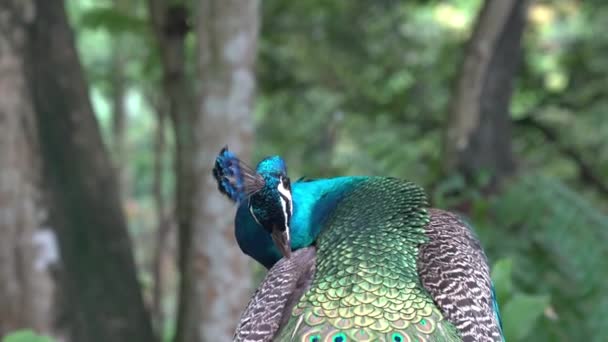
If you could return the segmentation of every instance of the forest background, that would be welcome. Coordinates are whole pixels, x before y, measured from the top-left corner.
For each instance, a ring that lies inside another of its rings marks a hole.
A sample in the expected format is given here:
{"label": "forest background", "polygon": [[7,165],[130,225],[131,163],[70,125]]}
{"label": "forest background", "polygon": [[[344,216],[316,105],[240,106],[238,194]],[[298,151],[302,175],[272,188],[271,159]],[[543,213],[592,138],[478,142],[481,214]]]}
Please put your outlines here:
{"label": "forest background", "polygon": [[603,341],[608,334],[608,73],[608,2],[596,0],[319,1],[251,0],[1,0],[0,5],[0,337],[5,342],[64,341],[172,341],[176,342],[229,341],[244,304],[265,272],[242,254],[234,241],[232,221],[235,207],[219,194],[210,173],[215,155],[226,144],[252,166],[264,156],[280,153],[287,161],[291,178],[365,174],[401,177],[425,186],[434,206],[458,211],[470,220],[490,258],[507,341]]}

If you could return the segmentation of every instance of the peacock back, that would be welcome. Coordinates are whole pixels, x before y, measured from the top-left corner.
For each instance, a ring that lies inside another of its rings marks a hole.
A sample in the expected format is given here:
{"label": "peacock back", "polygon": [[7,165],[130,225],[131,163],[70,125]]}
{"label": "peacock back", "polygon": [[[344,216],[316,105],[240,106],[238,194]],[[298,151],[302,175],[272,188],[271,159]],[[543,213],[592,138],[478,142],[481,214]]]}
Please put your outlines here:
{"label": "peacock back", "polygon": [[346,194],[324,223],[316,243],[317,253],[315,275],[310,286],[294,307],[288,320],[279,333],[277,341],[335,342],[362,341],[420,342],[425,341],[461,341],[453,324],[446,320],[421,282],[417,267],[420,246],[429,240],[424,231],[430,221],[425,192],[412,183],[392,178],[371,177],[359,184]]}

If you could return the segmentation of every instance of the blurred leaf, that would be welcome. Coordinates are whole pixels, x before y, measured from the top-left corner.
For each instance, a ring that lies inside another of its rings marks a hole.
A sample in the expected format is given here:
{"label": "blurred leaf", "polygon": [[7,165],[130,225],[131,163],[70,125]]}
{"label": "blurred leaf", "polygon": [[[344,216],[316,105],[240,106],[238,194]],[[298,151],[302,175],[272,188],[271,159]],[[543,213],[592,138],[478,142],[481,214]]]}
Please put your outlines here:
{"label": "blurred leaf", "polygon": [[510,259],[499,259],[493,266],[491,275],[494,285],[498,302],[501,303],[506,303],[509,298],[513,292],[513,284],[511,276],[512,276],[513,261]]}
{"label": "blurred leaf", "polygon": [[[499,247],[506,246],[509,254],[513,256],[513,283],[516,287],[539,293],[550,293],[555,313],[559,320],[547,320],[543,322],[544,329],[533,330],[532,334],[535,340],[551,340],[568,341],[580,338],[593,341],[595,336],[606,336],[605,318],[608,313],[608,307],[605,297],[605,278],[603,273],[597,271],[605,269],[608,258],[608,218],[589,201],[555,178],[531,174],[515,178],[507,187],[508,190],[493,203],[492,217],[511,233],[508,239],[498,239],[494,241]],[[504,314],[505,326],[510,321]]]}
{"label": "blurred leaf", "polygon": [[514,295],[512,299],[502,307],[502,315],[503,319],[505,336],[507,341],[521,341],[529,335],[536,322],[542,315],[546,307],[549,305],[550,297],[546,295],[530,295],[518,293]]}
{"label": "blurred leaf", "polygon": [[11,333],[3,338],[2,342],[53,342],[52,338],[35,334],[32,330],[22,330]]}
{"label": "blurred leaf", "polygon": [[113,8],[97,8],[86,11],[80,19],[80,26],[85,29],[103,29],[112,34],[129,33],[141,35],[146,33],[149,25],[145,19],[130,15]]}

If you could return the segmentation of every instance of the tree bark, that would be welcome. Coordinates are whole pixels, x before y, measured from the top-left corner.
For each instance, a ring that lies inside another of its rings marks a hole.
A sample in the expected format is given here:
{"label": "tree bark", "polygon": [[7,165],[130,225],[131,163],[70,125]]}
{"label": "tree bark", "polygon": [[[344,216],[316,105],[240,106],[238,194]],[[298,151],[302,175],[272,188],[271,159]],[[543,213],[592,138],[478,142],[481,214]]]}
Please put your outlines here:
{"label": "tree bark", "polygon": [[[194,130],[193,125],[195,108],[191,91],[192,80],[186,75],[185,38],[190,29],[188,23],[187,10],[184,3],[180,1],[173,2],[171,6],[164,0],[147,0],[154,33],[156,37],[163,70],[162,88],[165,99],[159,101],[167,106],[167,111],[172,122],[175,141],[175,152],[174,169],[176,182],[175,187],[175,218],[178,230],[179,250],[178,264],[180,270],[186,270],[189,242],[192,236],[192,203],[194,185],[192,152]],[[189,293],[187,288],[191,283],[186,280],[188,274],[182,272],[179,284],[179,293]],[[178,305],[178,317],[181,317],[188,304],[183,302],[189,299],[179,294]],[[177,335],[181,332],[178,320]],[[158,230],[159,237],[165,232]]]}
{"label": "tree bark", "polygon": [[152,315],[157,334],[162,337],[162,331],[165,324],[165,313],[163,307],[163,301],[165,293],[166,261],[169,255],[168,251],[169,243],[168,238],[171,231],[171,218],[167,211],[167,207],[163,190],[164,178],[164,163],[166,151],[165,126],[166,119],[164,113],[164,108],[158,108],[156,112],[157,123],[154,147],[154,173],[153,190],[155,207],[157,214],[157,225],[155,247],[152,269],[153,277],[152,306]]}
{"label": "tree bark", "polygon": [[123,197],[127,197],[128,193],[128,176],[125,164],[127,160],[126,133],[127,120],[126,105],[126,100],[127,82],[125,72],[126,57],[123,49],[125,45],[122,37],[118,36],[114,38],[113,47],[114,51],[112,57],[111,91],[112,105],[112,147],[114,158],[114,165],[118,178],[119,190]]}
{"label": "tree bark", "polygon": [[493,181],[497,182],[514,171],[515,165],[511,147],[511,126],[509,106],[512,92],[512,83],[521,58],[521,38],[525,24],[527,4],[527,0],[487,0],[479,15],[474,31],[469,43],[454,94],[448,110],[448,123],[444,140],[444,166],[446,172],[458,171],[469,177],[474,177],[482,171],[487,171],[491,173]]}
{"label": "tree bark", "polygon": [[136,276],[136,270],[124,216],[120,204],[117,182],[90,103],[87,84],[74,45],[74,38],[66,17],[63,0],[36,0],[36,17],[28,32],[28,78],[37,116],[45,179],[49,188],[51,222],[57,233],[65,272],[62,280],[66,295],[72,341],[139,341],[146,342],[155,340]]}
{"label": "tree bark", "polygon": [[185,249],[188,254],[182,269],[183,281],[188,283],[182,287],[180,302],[183,306],[179,312],[176,342],[213,341],[227,341],[231,339],[237,322],[250,294],[251,280],[248,260],[237,247],[233,232],[234,206],[220,195],[211,173],[215,157],[223,145],[227,144],[240,156],[245,159],[250,158],[253,135],[252,114],[255,83],[253,68],[256,53],[259,21],[259,0],[200,0],[197,9],[198,68],[201,84],[200,102],[194,124],[194,140],[193,159],[194,173],[197,177],[193,199],[192,234]]}
{"label": "tree bark", "polygon": [[0,178],[0,270],[0,337],[16,329],[29,328],[48,334],[57,335],[54,330],[55,311],[54,294],[54,284],[49,268],[57,262],[56,248],[53,233],[47,229],[43,229],[45,210],[42,200],[42,190],[40,180],[40,166],[38,154],[38,144],[34,114],[26,82],[25,67],[23,63],[26,26],[32,19],[34,8],[33,1],[12,0],[0,2],[0,95]]}

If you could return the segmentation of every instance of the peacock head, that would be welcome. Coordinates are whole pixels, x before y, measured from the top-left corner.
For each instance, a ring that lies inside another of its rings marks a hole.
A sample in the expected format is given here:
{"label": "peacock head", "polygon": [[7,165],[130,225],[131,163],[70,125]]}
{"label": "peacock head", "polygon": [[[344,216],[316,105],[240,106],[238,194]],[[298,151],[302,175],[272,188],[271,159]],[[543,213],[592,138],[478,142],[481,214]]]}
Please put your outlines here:
{"label": "peacock head", "polygon": [[270,234],[274,243],[283,256],[289,257],[291,253],[290,231],[289,227],[293,211],[293,204],[290,180],[287,175],[287,169],[284,160],[278,156],[267,157],[260,162],[255,171],[238,159],[235,154],[224,147],[216,159],[213,174],[218,183],[219,190],[235,202],[239,203],[248,200],[248,209],[255,221]]}

